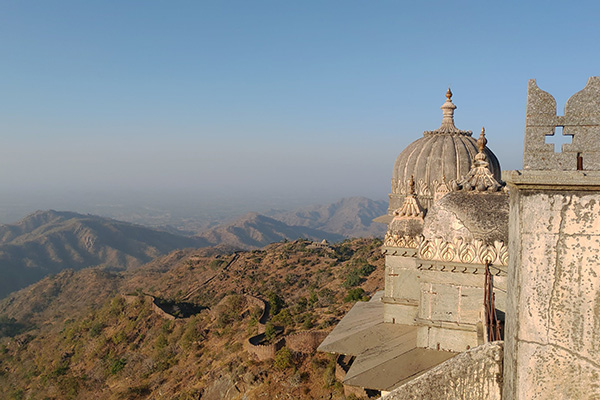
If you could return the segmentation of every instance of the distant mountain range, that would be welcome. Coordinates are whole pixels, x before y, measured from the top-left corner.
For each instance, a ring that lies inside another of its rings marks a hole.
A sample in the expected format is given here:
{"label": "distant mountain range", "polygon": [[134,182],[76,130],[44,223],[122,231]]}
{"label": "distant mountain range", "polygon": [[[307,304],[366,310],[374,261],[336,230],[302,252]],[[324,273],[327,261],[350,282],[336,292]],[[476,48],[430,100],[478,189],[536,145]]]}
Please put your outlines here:
{"label": "distant mountain range", "polygon": [[293,226],[302,226],[337,234],[347,237],[378,237],[384,235],[387,227],[383,224],[373,222],[374,218],[387,214],[388,203],[382,200],[376,201],[362,197],[349,197],[328,205],[317,205],[304,208],[294,211],[273,211],[266,213],[269,217]]}
{"label": "distant mountain range", "polygon": [[344,239],[343,235],[327,232],[323,230],[314,229],[304,226],[298,226],[290,225],[269,217],[255,213],[249,213],[241,217],[230,223],[223,224],[208,230],[198,236],[210,242],[216,244],[223,244],[242,249],[253,249],[263,247],[271,243],[300,238],[304,238],[319,241],[325,239],[331,242],[336,242]]}
{"label": "distant mountain range", "polygon": [[15,224],[0,226],[0,299],[15,290],[22,288],[50,274],[55,274],[66,268],[77,270],[88,267],[101,265],[111,269],[125,270],[135,268],[175,249],[219,246],[245,250],[260,248],[274,242],[304,238],[317,241],[326,240],[336,242],[348,237],[382,236],[385,231],[384,225],[373,223],[372,219],[387,212],[386,202],[354,197],[324,206],[314,206],[291,212],[273,211],[267,216],[254,213],[247,214],[235,220],[209,229],[195,236],[186,235],[175,230],[165,231],[97,216],[55,211],[37,211]]}

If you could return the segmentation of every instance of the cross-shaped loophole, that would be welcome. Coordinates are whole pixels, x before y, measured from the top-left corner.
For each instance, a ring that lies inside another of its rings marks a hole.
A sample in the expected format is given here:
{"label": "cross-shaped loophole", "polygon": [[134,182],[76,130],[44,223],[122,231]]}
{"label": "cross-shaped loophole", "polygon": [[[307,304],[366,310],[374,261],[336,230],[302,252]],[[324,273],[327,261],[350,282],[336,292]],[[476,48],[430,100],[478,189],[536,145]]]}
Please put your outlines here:
{"label": "cross-shaped loophole", "polygon": [[554,145],[554,152],[559,153],[557,152],[562,152],[562,144],[568,144],[572,143],[573,135],[563,135],[563,126],[557,126],[554,130],[554,135],[545,135],[545,143]]}

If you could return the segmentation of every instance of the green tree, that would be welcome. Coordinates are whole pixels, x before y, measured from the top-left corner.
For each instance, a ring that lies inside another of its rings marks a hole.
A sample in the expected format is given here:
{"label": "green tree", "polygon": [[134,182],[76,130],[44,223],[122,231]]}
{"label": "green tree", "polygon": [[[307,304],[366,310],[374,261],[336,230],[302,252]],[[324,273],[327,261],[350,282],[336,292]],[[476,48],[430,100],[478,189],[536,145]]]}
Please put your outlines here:
{"label": "green tree", "polygon": [[350,270],[343,284],[344,288],[350,288],[356,286],[360,284],[362,279],[358,271],[359,270],[355,268]]}
{"label": "green tree", "polygon": [[279,324],[277,325],[287,326],[292,325],[293,322],[292,317],[290,313],[287,308],[286,308],[282,310],[274,317],[273,318],[273,322]]}
{"label": "green tree", "polygon": [[293,359],[293,354],[289,348],[285,347],[276,352],[274,360],[274,367],[282,371],[290,368],[294,366]]}
{"label": "green tree", "polygon": [[351,288],[353,289],[349,289],[347,294],[344,299],[345,302],[358,301],[368,301],[368,296],[367,296],[362,288]]}
{"label": "green tree", "polygon": [[265,333],[264,331],[266,341],[270,342],[276,337],[277,333],[277,332],[274,325],[273,326],[272,322],[268,322],[265,326]]}
{"label": "green tree", "polygon": [[285,306],[285,304],[283,300],[278,294],[274,292],[270,292],[268,296],[268,299],[270,307],[270,312],[273,316],[279,313],[281,309]]}

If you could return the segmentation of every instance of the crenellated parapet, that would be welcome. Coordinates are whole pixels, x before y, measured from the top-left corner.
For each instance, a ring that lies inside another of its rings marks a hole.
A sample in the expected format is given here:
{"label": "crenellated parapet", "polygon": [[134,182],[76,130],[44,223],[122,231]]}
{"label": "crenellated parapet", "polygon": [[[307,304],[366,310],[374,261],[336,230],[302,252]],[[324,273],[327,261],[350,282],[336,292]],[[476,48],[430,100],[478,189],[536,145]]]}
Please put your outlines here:
{"label": "crenellated parapet", "polygon": [[[529,82],[527,100],[527,109],[523,165],[525,170],[560,170],[564,171],[575,170],[600,170],[600,114],[600,77],[590,77],[584,89],[574,95],[566,102],[564,116],[557,115],[557,104],[553,96],[539,88],[533,78]],[[546,137],[555,135],[559,127],[563,127],[562,136],[572,136],[572,143],[566,143],[562,145],[562,151],[555,151],[554,145],[546,142]]]}

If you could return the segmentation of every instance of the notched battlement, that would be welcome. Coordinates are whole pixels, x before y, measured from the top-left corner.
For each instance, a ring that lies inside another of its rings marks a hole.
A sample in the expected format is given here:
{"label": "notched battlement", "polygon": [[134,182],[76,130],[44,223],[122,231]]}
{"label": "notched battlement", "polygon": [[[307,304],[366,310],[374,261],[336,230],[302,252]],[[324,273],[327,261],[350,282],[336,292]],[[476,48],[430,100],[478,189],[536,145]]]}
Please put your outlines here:
{"label": "notched battlement", "polygon": [[[534,79],[530,79],[528,88],[524,154],[524,170],[561,170],[566,171],[573,170],[600,171],[600,77],[590,77],[584,89],[574,94],[566,103],[564,116],[557,115],[557,104],[553,96],[539,88]],[[556,127],[563,127],[563,136],[572,136],[572,143],[563,144],[561,152],[554,152],[554,144],[545,143],[546,136],[554,136]]]}

